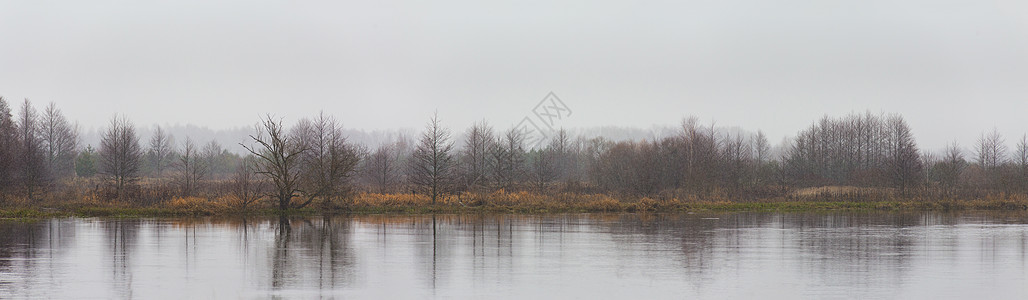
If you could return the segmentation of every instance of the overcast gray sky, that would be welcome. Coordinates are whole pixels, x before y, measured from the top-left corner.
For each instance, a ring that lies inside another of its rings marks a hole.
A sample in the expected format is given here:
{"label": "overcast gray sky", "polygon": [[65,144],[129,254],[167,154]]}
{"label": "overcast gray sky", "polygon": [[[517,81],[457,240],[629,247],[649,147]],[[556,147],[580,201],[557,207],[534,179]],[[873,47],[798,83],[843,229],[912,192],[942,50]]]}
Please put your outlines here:
{"label": "overcast gray sky", "polygon": [[1028,130],[1028,4],[1023,1],[728,0],[693,1],[178,1],[4,1],[0,6],[0,93],[14,103],[28,97],[40,107],[53,100],[84,127],[101,126],[116,112],[128,115],[137,125],[189,123],[221,128],[252,125],[259,115],[271,112],[291,120],[323,110],[341,118],[347,127],[374,129],[421,127],[435,109],[449,126],[461,128],[483,118],[501,128],[519,121],[551,90],[575,112],[561,124],[568,127],[673,125],[689,114],[727,126],[766,130],[773,140],[796,132],[824,114],[840,115],[855,111],[896,112],[906,116],[923,147],[933,150],[956,138],[968,145],[982,131],[997,127],[1011,143]]}

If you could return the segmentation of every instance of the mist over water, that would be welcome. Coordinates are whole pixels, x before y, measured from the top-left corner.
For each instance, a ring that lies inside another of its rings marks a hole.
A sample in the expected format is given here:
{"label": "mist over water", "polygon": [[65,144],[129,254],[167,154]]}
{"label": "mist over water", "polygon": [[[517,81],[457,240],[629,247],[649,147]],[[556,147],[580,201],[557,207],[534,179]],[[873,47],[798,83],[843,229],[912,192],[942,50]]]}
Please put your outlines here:
{"label": "mist over water", "polygon": [[70,218],[31,222],[6,221],[0,228],[0,298],[99,298],[103,299],[321,297],[408,299],[425,298],[747,298],[778,299],[815,298],[973,298],[1012,299],[1028,294],[1028,216],[1022,213],[964,213],[789,213],[500,215],[344,216],[300,218],[115,220]]}

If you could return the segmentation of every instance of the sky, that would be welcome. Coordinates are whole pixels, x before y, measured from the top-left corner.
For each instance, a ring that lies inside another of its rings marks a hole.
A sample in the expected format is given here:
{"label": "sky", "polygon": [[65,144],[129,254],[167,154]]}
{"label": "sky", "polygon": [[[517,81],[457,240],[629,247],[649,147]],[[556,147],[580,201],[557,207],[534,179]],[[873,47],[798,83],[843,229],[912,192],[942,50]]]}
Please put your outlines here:
{"label": "sky", "polygon": [[27,98],[40,107],[52,101],[85,128],[102,126],[116,113],[126,115],[138,125],[193,124],[219,129],[251,125],[268,112],[288,122],[323,111],[340,119],[346,127],[366,129],[421,128],[435,111],[447,126],[461,129],[483,118],[501,129],[521,122],[552,91],[571,111],[556,126],[574,128],[605,126],[641,127],[675,126],[687,115],[720,125],[765,131],[772,141],[794,134],[824,115],[836,116],[865,111],[903,114],[923,148],[935,150],[954,140],[968,146],[984,131],[998,129],[1011,144],[1028,131],[1028,3],[1022,1],[874,0],[490,1],[13,1],[0,2],[0,95],[15,103]]}

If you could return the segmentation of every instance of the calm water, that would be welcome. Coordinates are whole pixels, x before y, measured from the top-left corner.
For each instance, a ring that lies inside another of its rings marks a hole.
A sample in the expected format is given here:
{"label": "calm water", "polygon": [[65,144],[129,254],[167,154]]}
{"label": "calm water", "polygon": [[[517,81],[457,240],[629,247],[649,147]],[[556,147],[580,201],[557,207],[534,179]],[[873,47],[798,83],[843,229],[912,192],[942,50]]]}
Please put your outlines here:
{"label": "calm water", "polygon": [[634,299],[677,298],[795,299],[799,298],[1024,299],[1028,294],[1028,215],[1022,213],[971,213],[934,213],[757,213],[648,215],[556,215],[522,216],[494,215],[382,216],[240,219],[147,219],[143,220],[57,219],[32,223],[0,222],[0,298],[177,298],[377,298],[515,298],[611,298]]}

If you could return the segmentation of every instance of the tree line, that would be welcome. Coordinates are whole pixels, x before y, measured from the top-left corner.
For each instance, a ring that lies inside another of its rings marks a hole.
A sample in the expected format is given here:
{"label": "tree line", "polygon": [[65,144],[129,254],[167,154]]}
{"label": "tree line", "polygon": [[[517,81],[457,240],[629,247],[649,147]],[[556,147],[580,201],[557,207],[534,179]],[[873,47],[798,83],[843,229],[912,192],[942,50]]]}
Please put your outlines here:
{"label": "tree line", "polygon": [[398,137],[394,141],[371,148],[348,140],[339,121],[323,112],[288,125],[280,118],[266,114],[256,125],[250,139],[241,143],[248,153],[242,156],[226,150],[215,141],[178,140],[157,126],[149,140],[142,142],[132,122],[125,116],[114,116],[104,129],[98,147],[80,145],[79,130],[52,102],[39,112],[27,99],[16,109],[0,97],[0,193],[5,201],[17,197],[31,201],[80,195],[86,190],[104,199],[118,199],[140,204],[155,204],[177,197],[236,197],[244,207],[264,200],[281,209],[300,208],[315,204],[342,207],[354,193],[413,193],[427,196],[435,204],[439,199],[473,193],[526,191],[543,194],[568,193],[594,193],[658,199],[720,197],[728,199],[757,199],[781,196],[800,188],[828,186],[864,187],[951,197],[972,197],[988,193],[1028,193],[1028,136],[1022,138],[1010,152],[1003,137],[995,130],[982,134],[970,150],[953,143],[938,153],[920,150],[909,126],[900,115],[867,113],[821,118],[780,145],[772,146],[763,132],[746,133],[723,130],[691,118],[684,119],[674,135],[652,140],[618,141],[572,135],[563,128],[552,133],[541,147],[527,147],[528,134],[516,128],[496,129],[483,120],[455,134],[434,114],[417,137]]}

